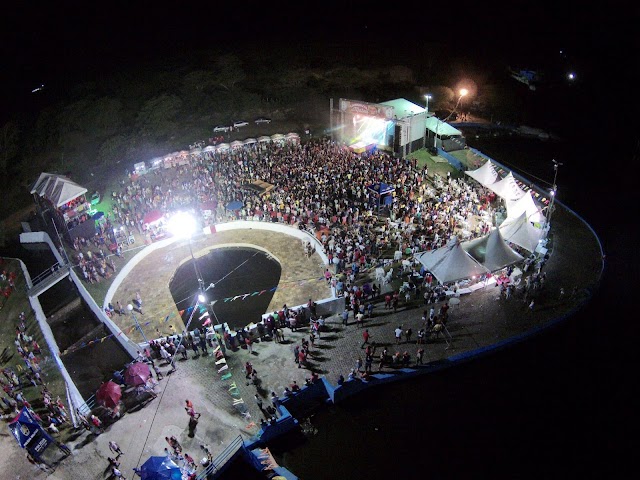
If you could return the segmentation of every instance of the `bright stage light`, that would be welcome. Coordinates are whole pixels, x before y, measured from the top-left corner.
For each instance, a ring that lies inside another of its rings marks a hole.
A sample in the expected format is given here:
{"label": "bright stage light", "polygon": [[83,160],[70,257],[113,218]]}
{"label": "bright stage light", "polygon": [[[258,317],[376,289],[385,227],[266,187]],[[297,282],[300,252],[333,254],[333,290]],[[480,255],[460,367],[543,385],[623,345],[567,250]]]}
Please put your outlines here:
{"label": "bright stage light", "polygon": [[196,221],[194,217],[188,213],[184,212],[177,212],[167,221],[167,228],[172,235],[181,238],[189,238],[196,232]]}

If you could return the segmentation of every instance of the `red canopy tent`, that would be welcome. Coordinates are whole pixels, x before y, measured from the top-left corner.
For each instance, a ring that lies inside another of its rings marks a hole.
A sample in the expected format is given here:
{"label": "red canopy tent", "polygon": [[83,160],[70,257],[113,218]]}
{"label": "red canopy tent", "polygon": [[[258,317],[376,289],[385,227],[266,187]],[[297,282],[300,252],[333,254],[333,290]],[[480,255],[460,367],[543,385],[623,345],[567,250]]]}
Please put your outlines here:
{"label": "red canopy tent", "polygon": [[160,220],[164,217],[164,214],[159,210],[153,210],[144,215],[143,222],[146,224],[152,224],[159,221]]}

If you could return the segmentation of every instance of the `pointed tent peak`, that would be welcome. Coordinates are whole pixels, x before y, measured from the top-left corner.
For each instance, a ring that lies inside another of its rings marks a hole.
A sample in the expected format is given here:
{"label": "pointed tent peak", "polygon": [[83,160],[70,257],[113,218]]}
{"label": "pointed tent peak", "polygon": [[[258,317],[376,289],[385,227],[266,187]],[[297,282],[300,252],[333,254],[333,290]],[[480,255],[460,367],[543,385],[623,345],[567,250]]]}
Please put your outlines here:
{"label": "pointed tent peak", "polygon": [[500,178],[493,164],[489,159],[480,168],[473,170],[469,170],[465,171],[466,174],[481,184],[486,187],[487,186],[496,183]]}
{"label": "pointed tent peak", "polygon": [[455,247],[460,245],[460,241],[459,237],[455,235],[451,235],[449,238],[449,240],[447,242],[447,246],[451,247]]}
{"label": "pointed tent peak", "polygon": [[462,248],[461,243],[458,237],[452,236],[446,245],[435,250],[424,252],[415,256],[433,275],[439,282],[446,283],[482,275],[489,272],[486,268],[479,263]]}
{"label": "pointed tent peak", "polygon": [[528,220],[533,223],[542,223],[544,219],[544,216],[541,209],[536,204],[530,190],[529,190],[520,198],[516,200],[506,200],[507,212],[507,219],[517,218],[524,212]]}
{"label": "pointed tent peak", "polygon": [[525,191],[518,185],[511,171],[504,178],[491,185],[486,186],[493,191],[502,198],[509,200],[517,200],[525,195]]}
{"label": "pointed tent peak", "polygon": [[542,236],[542,230],[535,227],[528,221],[526,212],[523,212],[518,218],[510,220],[505,220],[500,226],[501,233],[504,239],[509,242],[519,246],[531,252],[535,251]]}
{"label": "pointed tent peak", "polygon": [[87,189],[79,185],[67,177],[62,175],[47,173],[42,173],[34,184],[30,192],[32,194],[37,194],[41,197],[44,197],[57,207],[60,207],[66,203],[86,193]]}

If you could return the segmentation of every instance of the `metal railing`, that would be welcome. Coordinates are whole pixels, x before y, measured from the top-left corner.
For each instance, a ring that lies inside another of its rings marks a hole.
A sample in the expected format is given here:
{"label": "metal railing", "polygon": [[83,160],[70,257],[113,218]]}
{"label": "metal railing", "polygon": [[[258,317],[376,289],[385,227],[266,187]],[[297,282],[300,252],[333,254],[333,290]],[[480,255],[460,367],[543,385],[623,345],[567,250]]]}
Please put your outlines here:
{"label": "metal railing", "polygon": [[54,275],[58,275],[67,273],[66,268],[66,264],[57,262],[46,270],[31,279],[32,282],[32,286],[36,286],[37,284],[41,283],[51,276]]}
{"label": "metal railing", "polygon": [[243,445],[243,441],[241,436],[239,436],[231,442],[218,456],[209,463],[205,469],[196,476],[196,480],[212,480],[216,478],[220,472],[220,468],[226,464],[236,453]]}

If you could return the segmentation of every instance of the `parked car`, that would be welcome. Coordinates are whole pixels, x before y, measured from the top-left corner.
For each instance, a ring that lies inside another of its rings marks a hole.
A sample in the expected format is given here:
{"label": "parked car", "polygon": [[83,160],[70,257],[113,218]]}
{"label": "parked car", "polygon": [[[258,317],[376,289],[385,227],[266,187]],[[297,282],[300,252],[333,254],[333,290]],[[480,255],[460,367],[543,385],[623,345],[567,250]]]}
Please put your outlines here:
{"label": "parked car", "polygon": [[214,126],[213,132],[217,133],[218,132],[229,132],[231,128],[230,126],[224,126],[220,125],[215,127]]}
{"label": "parked car", "polygon": [[271,123],[271,119],[269,118],[264,117],[260,117],[255,119],[255,124],[270,123]]}
{"label": "parked car", "polygon": [[233,128],[237,128],[247,126],[248,124],[248,122],[244,121],[235,121],[233,124]]}

